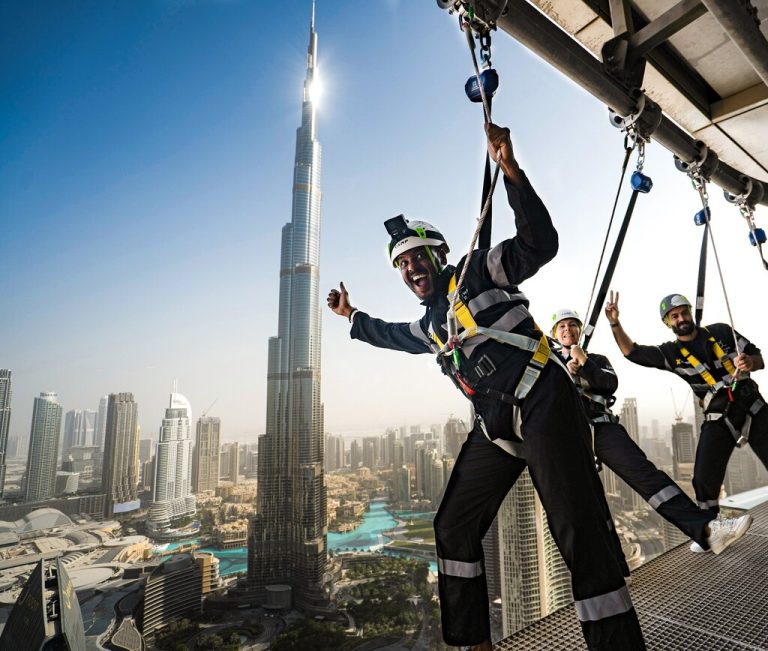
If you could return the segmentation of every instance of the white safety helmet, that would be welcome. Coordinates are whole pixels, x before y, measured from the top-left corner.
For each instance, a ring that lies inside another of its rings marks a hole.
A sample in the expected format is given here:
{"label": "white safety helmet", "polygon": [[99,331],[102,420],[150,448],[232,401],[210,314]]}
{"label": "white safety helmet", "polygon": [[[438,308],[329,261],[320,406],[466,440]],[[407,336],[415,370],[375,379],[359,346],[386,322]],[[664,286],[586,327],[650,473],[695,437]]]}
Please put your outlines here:
{"label": "white safety helmet", "polygon": [[577,321],[579,325],[579,329],[583,327],[583,323],[577,312],[575,310],[568,308],[564,308],[556,311],[552,316],[552,323],[551,334],[554,338],[556,335],[556,329],[559,322],[566,319],[573,319]]}
{"label": "white safety helmet", "polygon": [[395,266],[395,259],[400,255],[405,252],[418,247],[443,247],[446,253],[449,248],[442,234],[432,225],[424,221],[406,219],[402,214],[388,220],[384,224],[391,238],[387,248],[391,263]]}

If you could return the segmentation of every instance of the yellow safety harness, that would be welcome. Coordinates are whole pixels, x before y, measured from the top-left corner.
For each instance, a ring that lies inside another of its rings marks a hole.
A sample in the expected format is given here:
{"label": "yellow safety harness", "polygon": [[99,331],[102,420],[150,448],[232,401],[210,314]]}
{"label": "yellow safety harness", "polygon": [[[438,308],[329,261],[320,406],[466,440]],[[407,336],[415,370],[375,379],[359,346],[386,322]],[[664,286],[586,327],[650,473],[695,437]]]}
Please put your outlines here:
{"label": "yellow safety harness", "polygon": [[[458,336],[459,346],[468,338],[478,335],[482,335],[500,342],[532,353],[522,377],[517,386],[513,395],[514,401],[518,402],[524,399],[533,387],[550,358],[555,359],[546,336],[542,333],[538,340],[521,334],[486,328],[478,325],[469,309],[457,295],[453,304],[454,315],[464,330]],[[435,332],[431,332],[432,339],[441,347],[440,355],[447,355],[453,353]],[[458,372],[458,367],[454,373],[465,392],[474,396],[475,390],[467,384]],[[457,283],[456,275],[454,273],[449,281],[448,292],[449,296],[456,291]],[[482,389],[485,393],[503,400],[509,397],[500,392],[489,389]],[[537,330],[541,329],[536,325]]]}
{"label": "yellow safety harness", "polygon": [[713,352],[724,368],[729,377],[724,380],[717,381],[703,363],[697,358],[683,345],[679,346],[680,353],[691,366],[697,372],[710,388],[710,393],[705,399],[705,410],[712,396],[722,388],[726,387],[736,375],[736,369],[730,358],[715,339],[706,328],[701,328],[709,334],[708,341],[712,346]]}

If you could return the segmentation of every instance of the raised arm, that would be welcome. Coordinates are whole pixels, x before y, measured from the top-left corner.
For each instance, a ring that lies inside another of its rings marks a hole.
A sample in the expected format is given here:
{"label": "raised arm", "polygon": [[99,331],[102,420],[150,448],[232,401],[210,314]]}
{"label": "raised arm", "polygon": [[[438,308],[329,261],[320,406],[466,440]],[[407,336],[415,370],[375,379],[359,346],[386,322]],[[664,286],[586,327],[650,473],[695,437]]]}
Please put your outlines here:
{"label": "raised arm", "polygon": [[487,255],[488,270],[494,283],[500,287],[515,286],[534,275],[538,269],[554,257],[558,249],[558,236],[546,207],[536,193],[515,159],[508,129],[488,124],[486,130],[488,137],[488,147],[492,158],[498,161],[503,172],[508,201],[515,214],[516,235],[510,239],[505,240],[489,251]]}
{"label": "raised arm", "polygon": [[387,322],[373,317],[351,306],[348,293],[342,281],[339,289],[333,289],[328,293],[327,304],[334,313],[347,318],[352,324],[350,332],[351,337],[377,347],[415,354],[422,353],[434,352],[436,347],[432,343],[426,331],[426,316],[420,320],[409,323],[397,323]]}
{"label": "raised arm", "polygon": [[605,314],[613,333],[614,338],[621,351],[624,356],[628,356],[633,351],[635,344],[623,328],[619,320],[619,309],[618,305],[619,297],[619,292],[609,291],[609,297],[605,307]]}

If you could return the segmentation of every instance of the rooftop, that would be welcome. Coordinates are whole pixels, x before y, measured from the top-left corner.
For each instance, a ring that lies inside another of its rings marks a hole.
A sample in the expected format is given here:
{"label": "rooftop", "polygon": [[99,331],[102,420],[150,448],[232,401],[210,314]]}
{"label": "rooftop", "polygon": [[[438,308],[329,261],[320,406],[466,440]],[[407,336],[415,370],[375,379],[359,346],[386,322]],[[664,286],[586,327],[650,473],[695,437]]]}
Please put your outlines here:
{"label": "rooftop", "polygon": [[[764,561],[768,553],[768,502],[750,510],[754,518],[752,526],[744,538],[718,556],[690,553],[687,542],[659,556],[632,573],[631,594],[645,635],[648,651],[751,651],[768,649],[768,620],[764,615],[768,610],[768,564]],[[500,642],[495,648],[501,651],[569,651],[586,648],[573,606],[567,606]]]}

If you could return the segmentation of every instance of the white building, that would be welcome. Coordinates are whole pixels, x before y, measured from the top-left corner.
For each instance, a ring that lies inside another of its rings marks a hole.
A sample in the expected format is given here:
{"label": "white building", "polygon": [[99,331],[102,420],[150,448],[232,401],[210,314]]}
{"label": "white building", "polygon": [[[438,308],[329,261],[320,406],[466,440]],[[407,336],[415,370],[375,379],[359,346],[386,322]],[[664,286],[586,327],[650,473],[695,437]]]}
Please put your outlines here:
{"label": "white building", "polygon": [[149,512],[147,525],[151,534],[170,529],[176,520],[195,515],[196,503],[191,484],[192,454],[192,443],[190,430],[191,406],[186,397],[176,391],[174,386],[160,429],[155,460],[155,474],[153,486],[153,499]]}

